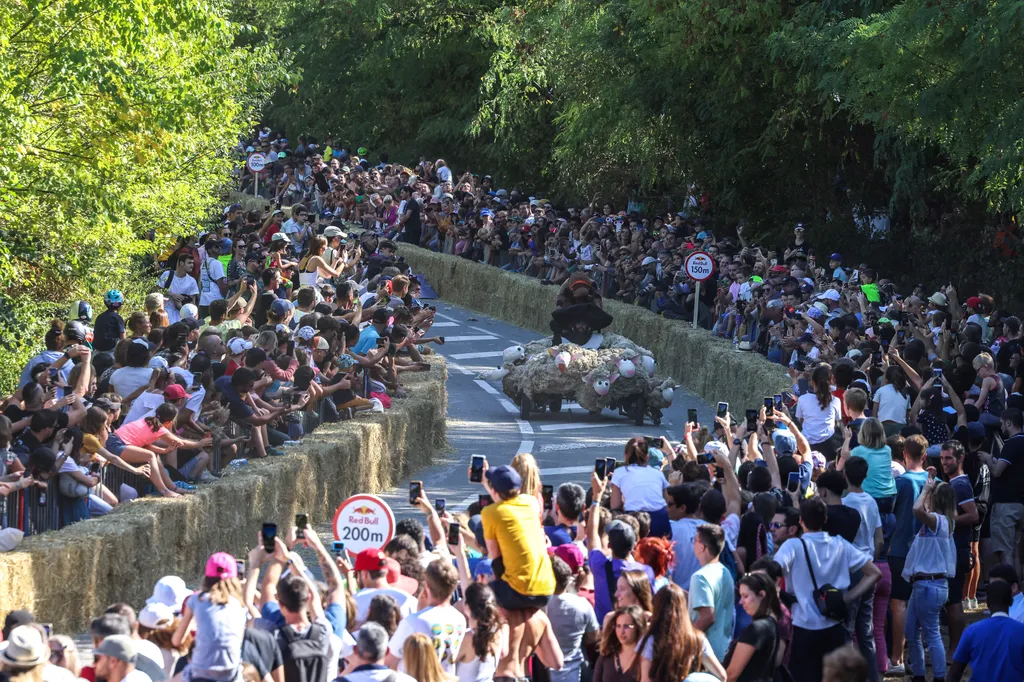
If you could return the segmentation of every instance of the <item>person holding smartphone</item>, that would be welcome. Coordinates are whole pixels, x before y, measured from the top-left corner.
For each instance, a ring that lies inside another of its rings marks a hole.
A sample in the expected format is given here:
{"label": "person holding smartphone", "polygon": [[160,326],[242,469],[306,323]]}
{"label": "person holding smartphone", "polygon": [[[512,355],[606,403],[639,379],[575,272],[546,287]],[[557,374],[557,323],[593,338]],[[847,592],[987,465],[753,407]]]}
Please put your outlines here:
{"label": "person holding smartphone", "polygon": [[651,454],[650,448],[654,447],[666,456],[669,462],[676,456],[665,438],[654,438],[650,443],[643,437],[638,437],[629,440],[625,447],[625,466],[616,468],[611,479],[611,510],[628,512],[643,511],[650,515],[651,523],[650,536],[671,538],[671,527],[663,492],[670,486],[661,470],[650,465]]}

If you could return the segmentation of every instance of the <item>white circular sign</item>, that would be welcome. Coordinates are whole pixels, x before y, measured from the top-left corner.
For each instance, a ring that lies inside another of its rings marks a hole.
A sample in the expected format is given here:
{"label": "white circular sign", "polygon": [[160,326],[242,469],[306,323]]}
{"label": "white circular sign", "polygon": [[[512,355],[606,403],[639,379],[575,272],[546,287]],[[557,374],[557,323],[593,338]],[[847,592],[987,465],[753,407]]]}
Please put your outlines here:
{"label": "white circular sign", "polygon": [[394,537],[395,523],[394,514],[385,501],[375,495],[365,494],[357,494],[344,501],[336,510],[332,524],[335,539],[344,543],[346,551],[354,555],[366,549],[381,549]]}
{"label": "white circular sign", "polygon": [[686,259],[684,264],[684,268],[688,276],[694,280],[700,282],[708,280],[712,275],[714,271],[714,259],[707,253],[700,250],[689,255]]}
{"label": "white circular sign", "polygon": [[259,172],[263,170],[267,164],[267,156],[259,152],[254,152],[247,157],[247,166],[251,172]]}

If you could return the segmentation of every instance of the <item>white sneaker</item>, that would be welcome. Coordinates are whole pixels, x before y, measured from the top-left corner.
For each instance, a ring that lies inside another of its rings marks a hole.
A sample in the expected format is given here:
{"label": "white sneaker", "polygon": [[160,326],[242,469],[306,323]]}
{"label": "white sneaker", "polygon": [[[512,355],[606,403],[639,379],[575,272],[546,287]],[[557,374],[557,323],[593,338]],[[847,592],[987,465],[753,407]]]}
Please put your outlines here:
{"label": "white sneaker", "polygon": [[978,604],[978,600],[975,598],[968,600],[969,604],[968,608],[973,609],[975,610],[979,608]]}
{"label": "white sneaker", "polygon": [[211,472],[207,471],[203,471],[197,480],[202,483],[210,483],[219,480]]}
{"label": "white sneaker", "polygon": [[372,405],[371,412],[378,413],[384,413],[385,409],[381,401],[376,398],[372,398],[371,401]]}
{"label": "white sneaker", "polygon": [[898,665],[894,665],[890,663],[887,668],[886,675],[905,675],[905,666],[902,664]]}

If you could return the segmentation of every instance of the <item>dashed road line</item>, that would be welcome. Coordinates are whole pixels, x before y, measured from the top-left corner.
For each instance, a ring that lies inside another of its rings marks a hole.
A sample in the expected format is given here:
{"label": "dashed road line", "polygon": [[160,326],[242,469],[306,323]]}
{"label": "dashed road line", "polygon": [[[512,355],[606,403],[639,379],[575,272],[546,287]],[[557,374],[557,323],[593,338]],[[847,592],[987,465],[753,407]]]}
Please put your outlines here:
{"label": "dashed road line", "polygon": [[588,424],[563,423],[553,424],[548,424],[540,425],[540,430],[544,432],[573,430],[578,429],[593,429],[619,426],[623,426],[623,423],[609,422],[608,423]]}
{"label": "dashed road line", "polygon": [[534,445],[534,440],[522,440],[516,453],[532,453]]}
{"label": "dashed road line", "polygon": [[510,400],[504,399],[499,399],[499,402],[507,412],[514,414],[518,414],[520,411],[518,407],[513,404]]}
{"label": "dashed road line", "polygon": [[478,379],[473,381],[475,383],[488,393],[492,395],[500,395],[502,393],[488,383],[488,382]]}
{"label": "dashed road line", "polygon": [[522,435],[532,435],[535,433],[533,428],[531,424],[527,421],[520,419],[515,419],[516,422]]}
{"label": "dashed road line", "polygon": [[488,335],[453,336],[446,336],[445,340],[446,343],[459,342],[489,341],[499,339],[496,336],[488,334]]}
{"label": "dashed road line", "polygon": [[498,351],[492,351],[454,354],[448,357],[458,360],[477,359],[497,357],[502,357],[504,352],[500,350]]}

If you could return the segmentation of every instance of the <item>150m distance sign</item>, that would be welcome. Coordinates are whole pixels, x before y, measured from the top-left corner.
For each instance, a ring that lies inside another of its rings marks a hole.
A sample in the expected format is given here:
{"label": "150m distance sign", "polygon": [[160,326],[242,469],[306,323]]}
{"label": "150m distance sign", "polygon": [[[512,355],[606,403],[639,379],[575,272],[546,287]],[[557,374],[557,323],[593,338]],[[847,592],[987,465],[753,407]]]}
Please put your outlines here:
{"label": "150m distance sign", "polygon": [[701,251],[697,251],[689,255],[684,262],[684,267],[685,271],[689,277],[698,282],[703,282],[710,278],[714,271],[714,261],[709,253]]}
{"label": "150m distance sign", "polygon": [[332,524],[335,539],[344,543],[346,551],[354,555],[365,549],[383,548],[394,536],[395,518],[391,509],[384,500],[374,495],[366,494],[357,494],[344,501],[336,510]]}

